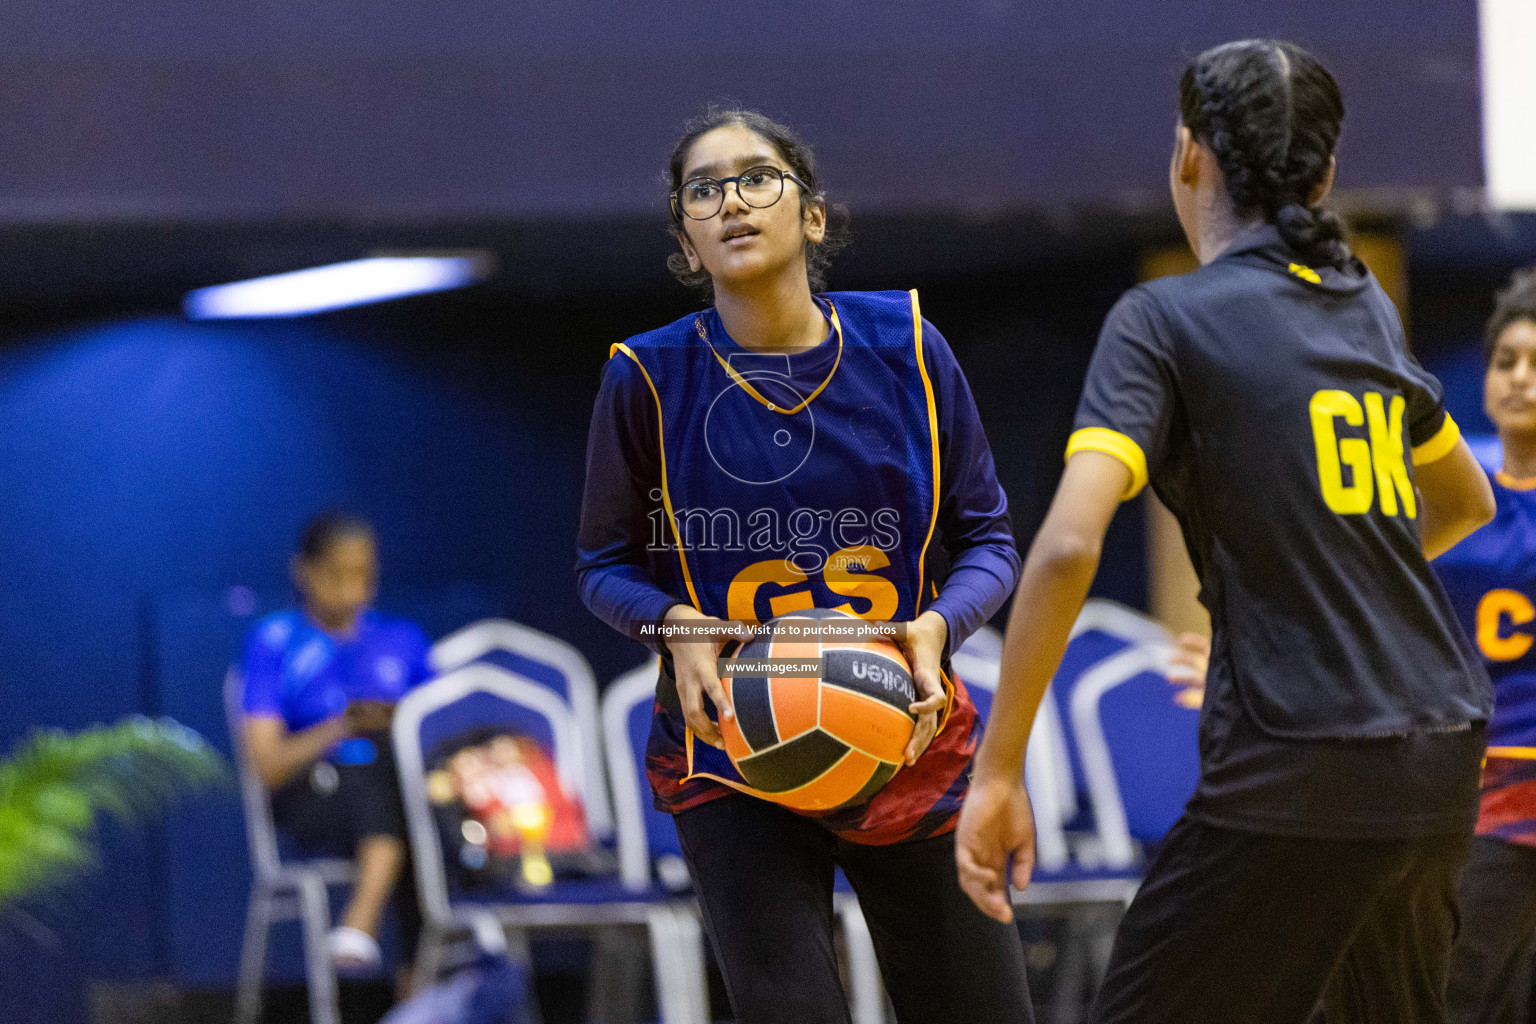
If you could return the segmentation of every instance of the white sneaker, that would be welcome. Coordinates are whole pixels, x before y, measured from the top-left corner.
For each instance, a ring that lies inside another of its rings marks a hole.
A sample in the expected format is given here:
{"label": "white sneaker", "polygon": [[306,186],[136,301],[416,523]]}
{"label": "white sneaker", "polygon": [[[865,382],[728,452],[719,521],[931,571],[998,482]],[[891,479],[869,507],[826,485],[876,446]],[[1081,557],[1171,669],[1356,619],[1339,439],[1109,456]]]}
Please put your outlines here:
{"label": "white sneaker", "polygon": [[382,953],[376,939],[357,928],[342,926],[331,930],[327,937],[327,952],[337,971],[343,973],[359,973],[375,968],[382,962]]}

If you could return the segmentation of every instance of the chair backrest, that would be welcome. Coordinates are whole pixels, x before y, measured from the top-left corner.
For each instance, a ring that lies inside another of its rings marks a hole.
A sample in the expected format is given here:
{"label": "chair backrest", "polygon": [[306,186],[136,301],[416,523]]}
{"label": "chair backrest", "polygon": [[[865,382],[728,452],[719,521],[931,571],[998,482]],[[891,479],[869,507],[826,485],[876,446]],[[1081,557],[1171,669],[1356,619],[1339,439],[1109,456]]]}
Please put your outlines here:
{"label": "chair backrest", "polygon": [[495,665],[477,662],[447,673],[407,693],[396,708],[392,733],[420,901],[425,917],[443,927],[451,920],[451,894],[436,821],[428,800],[425,778],[428,755],[442,744],[479,728],[500,726],[517,730],[549,746],[560,781],[572,793],[583,793],[582,782],[596,753],[589,754],[571,707],[560,696],[541,683]]}
{"label": "chair backrest", "polygon": [[1134,644],[1085,671],[1074,690],[1071,703],[1071,723],[1088,779],[1096,826],[1108,867],[1128,867],[1137,860],[1136,839],[1154,843],[1181,814],[1183,805],[1193,791],[1199,775],[1198,710],[1180,707],[1166,674],[1173,648],[1168,644]]}
{"label": "chair backrest", "polygon": [[1098,701],[1098,721],[1110,758],[1130,837],[1150,845],[1160,841],[1182,814],[1199,781],[1199,707],[1180,703],[1179,696],[1186,691],[1167,680],[1167,648],[1157,651],[1156,668],[1135,674],[1105,689]]}
{"label": "chair backrest", "polygon": [[[1066,868],[1070,856],[1064,826],[1076,812],[1076,794],[1070,766],[1067,761],[1061,723],[1053,695],[1048,691],[1034,722],[1026,752],[1025,783],[1030,794],[1036,828],[1036,863],[1041,871],[1058,872]],[[963,644],[950,660],[954,671],[966,685],[983,725],[989,717],[998,682],[1002,637],[990,627],[983,627]]]}
{"label": "chair backrest", "polygon": [[[652,864],[663,858],[675,858],[681,863],[682,853],[676,830],[668,814],[655,810],[645,768],[646,751],[652,718],[660,659],[653,657],[641,665],[615,679],[604,694],[602,707],[606,761],[613,787],[621,878],[627,888],[644,891],[652,882]],[[664,884],[675,885],[680,879],[663,877]]]}
{"label": "chair backrest", "polygon": [[998,663],[1001,657],[1003,642],[1002,634],[990,625],[983,625],[968,637],[962,644],[960,649],[955,652],[955,657],[972,658],[991,663]]}
{"label": "chair backrest", "polygon": [[[1052,682],[1058,712],[1064,720],[1068,716],[1075,689],[1086,672],[1110,657],[1136,644],[1167,644],[1172,638],[1161,624],[1139,612],[1114,602],[1101,599],[1087,601],[1072,629],[1068,647]],[[1091,788],[1077,742],[1076,730],[1066,729],[1062,734],[1077,793],[1084,798],[1091,798]],[[1086,799],[1080,805],[1080,810],[1091,810],[1091,799]],[[1080,827],[1088,827],[1092,822],[1080,821]]]}
{"label": "chair backrest", "polygon": [[[428,656],[432,669],[440,675],[476,662],[492,663],[553,691],[569,704],[588,751],[601,750],[598,699],[595,678],[588,662],[576,648],[562,640],[525,625],[502,619],[486,619],[462,628],[434,644]],[[593,755],[590,760],[579,790],[586,808],[588,827],[598,839],[612,838],[614,826],[612,809],[600,759]]]}
{"label": "chair backrest", "polygon": [[227,671],[223,686],[224,704],[243,807],[253,873],[259,878],[271,878],[280,871],[280,858],[269,793],[251,763],[245,743],[243,702],[244,686],[239,670],[232,666]]}
{"label": "chair backrest", "polygon": [[[1027,758],[1026,779],[1032,790],[1050,788],[1049,798],[1057,803],[1063,824],[1078,814],[1077,788],[1054,687],[1048,684],[1031,736],[1029,750],[1041,749],[1038,757]],[[1002,635],[990,626],[984,626],[966,640],[951,661],[956,671],[970,688],[973,701],[984,723],[990,713],[999,675],[1002,644]],[[970,686],[974,679],[978,686]]]}
{"label": "chair backrest", "polygon": [[1071,637],[1075,639],[1090,632],[1099,632],[1118,639],[1126,644],[1134,642],[1149,643],[1166,643],[1171,635],[1162,624],[1146,615],[1116,602],[1099,598],[1087,600],[1071,631]]}

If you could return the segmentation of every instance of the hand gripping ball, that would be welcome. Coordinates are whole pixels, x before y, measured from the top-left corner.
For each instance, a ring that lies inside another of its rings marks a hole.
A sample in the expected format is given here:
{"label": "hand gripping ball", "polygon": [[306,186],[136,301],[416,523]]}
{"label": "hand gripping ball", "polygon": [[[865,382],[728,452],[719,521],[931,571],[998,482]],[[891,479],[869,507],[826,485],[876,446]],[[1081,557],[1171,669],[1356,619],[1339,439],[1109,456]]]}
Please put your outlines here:
{"label": "hand gripping ball", "polygon": [[829,620],[859,621],[852,616],[824,609],[811,609],[773,619],[733,655],[731,661],[770,658],[825,659],[822,676],[743,675],[722,677],[736,715],[720,723],[726,751],[745,781],[764,798],[801,811],[826,811],[867,802],[895,775],[917,722],[907,707],[918,698],[908,663],[896,643],[883,639],[835,639],[797,635]]}

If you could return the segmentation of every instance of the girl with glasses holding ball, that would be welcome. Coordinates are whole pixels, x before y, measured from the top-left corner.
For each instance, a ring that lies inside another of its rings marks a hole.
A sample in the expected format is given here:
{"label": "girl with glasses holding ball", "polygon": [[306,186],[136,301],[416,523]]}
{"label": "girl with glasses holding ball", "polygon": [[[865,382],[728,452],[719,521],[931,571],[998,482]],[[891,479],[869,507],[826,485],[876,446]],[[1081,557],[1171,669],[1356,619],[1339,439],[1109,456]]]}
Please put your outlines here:
{"label": "girl with glasses holding ball", "polygon": [[[647,761],[656,806],[674,818],[738,1022],[847,1022],[849,1016],[833,946],[833,869],[840,867],[859,895],[897,1018],[907,1024],[1031,1021],[1021,942],[1013,926],[989,920],[968,901],[957,883],[952,840],[977,735],[975,707],[947,670],[948,656],[1000,607],[1020,571],[1004,497],[967,383],[943,337],[921,315],[916,292],[823,292],[823,273],[846,233],[822,194],[811,150],[789,129],[756,112],[712,109],[689,125],[669,164],[671,229],[680,249],[668,261],[677,279],[709,295],[713,306],[612,348],[592,418],[577,567],[582,597],[595,614],[623,633],[651,641],[663,658]],[[749,636],[749,625],[815,607],[897,624],[916,690],[913,738],[886,785],[838,807],[795,810],[748,785],[722,749],[721,725],[736,714],[715,662],[728,641]],[[691,639],[655,640],[662,623],[692,627]],[[943,549],[948,571],[937,575],[932,560]]]}

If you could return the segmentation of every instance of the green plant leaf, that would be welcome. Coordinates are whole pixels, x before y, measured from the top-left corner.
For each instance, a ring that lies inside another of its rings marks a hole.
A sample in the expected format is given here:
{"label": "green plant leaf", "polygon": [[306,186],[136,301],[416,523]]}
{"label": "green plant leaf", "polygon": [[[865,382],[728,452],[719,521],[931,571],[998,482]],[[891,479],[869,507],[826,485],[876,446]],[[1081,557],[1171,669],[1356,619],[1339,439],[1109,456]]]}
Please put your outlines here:
{"label": "green plant leaf", "polygon": [[57,730],[37,730],[0,764],[0,911],[53,887],[96,861],[95,826],[98,817],[109,816],[129,826],[160,813],[184,791],[205,790],[228,780],[225,762],[197,733],[169,719],[150,719],[138,716],[110,726],[99,726],[72,734]]}

